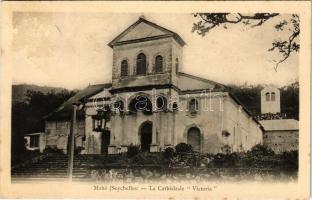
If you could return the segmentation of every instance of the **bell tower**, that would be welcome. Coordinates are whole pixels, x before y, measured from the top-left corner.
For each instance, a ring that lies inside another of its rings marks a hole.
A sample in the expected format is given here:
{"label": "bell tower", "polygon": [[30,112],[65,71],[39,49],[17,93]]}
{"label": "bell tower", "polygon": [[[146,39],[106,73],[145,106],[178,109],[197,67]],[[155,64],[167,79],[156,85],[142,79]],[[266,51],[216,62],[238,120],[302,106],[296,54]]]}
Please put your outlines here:
{"label": "bell tower", "polygon": [[267,113],[271,113],[275,114],[276,113],[280,113],[280,91],[278,88],[271,85],[272,86],[268,86],[261,90],[261,112],[262,114]]}
{"label": "bell tower", "polygon": [[113,50],[112,88],[112,91],[118,91],[124,88],[143,87],[159,87],[157,88],[167,87],[171,85],[177,85],[178,68],[180,68],[182,64],[182,50],[185,43],[181,37],[176,33],[173,32],[147,20],[143,17],[140,17],[137,21],[120,34],[108,44]]}

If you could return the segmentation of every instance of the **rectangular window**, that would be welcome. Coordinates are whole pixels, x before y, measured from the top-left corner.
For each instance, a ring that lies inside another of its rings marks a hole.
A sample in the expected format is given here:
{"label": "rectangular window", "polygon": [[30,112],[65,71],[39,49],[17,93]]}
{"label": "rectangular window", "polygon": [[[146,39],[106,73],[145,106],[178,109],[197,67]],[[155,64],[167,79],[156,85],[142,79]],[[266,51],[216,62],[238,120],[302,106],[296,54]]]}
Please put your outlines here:
{"label": "rectangular window", "polygon": [[32,148],[39,147],[39,135],[33,135],[35,136],[31,136],[30,139],[30,147]]}
{"label": "rectangular window", "polygon": [[94,117],[93,122],[93,131],[101,131],[102,129],[102,119],[95,119]]}

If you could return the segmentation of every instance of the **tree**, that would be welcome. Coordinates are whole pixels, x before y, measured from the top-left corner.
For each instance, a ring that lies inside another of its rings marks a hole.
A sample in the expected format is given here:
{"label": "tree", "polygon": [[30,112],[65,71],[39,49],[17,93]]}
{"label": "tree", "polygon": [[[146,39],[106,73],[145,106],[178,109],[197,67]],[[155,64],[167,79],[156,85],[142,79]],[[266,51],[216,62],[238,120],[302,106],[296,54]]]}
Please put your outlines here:
{"label": "tree", "polygon": [[[209,31],[213,29],[221,26],[225,29],[227,29],[229,24],[237,24],[241,23],[252,28],[260,26],[268,20],[275,17],[279,15],[279,13],[258,13],[249,15],[238,13],[196,13],[192,15],[199,21],[193,23],[193,27],[192,32],[195,32],[204,37]],[[287,39],[275,39],[272,43],[272,47],[267,50],[272,51],[276,50],[281,54],[281,58],[278,60],[274,60],[275,64],[274,70],[277,70],[278,66],[288,58],[294,52],[298,52],[300,48],[299,42],[300,28],[300,20],[298,14],[292,14],[289,20],[284,19],[274,26],[277,31],[288,31],[290,35]]]}

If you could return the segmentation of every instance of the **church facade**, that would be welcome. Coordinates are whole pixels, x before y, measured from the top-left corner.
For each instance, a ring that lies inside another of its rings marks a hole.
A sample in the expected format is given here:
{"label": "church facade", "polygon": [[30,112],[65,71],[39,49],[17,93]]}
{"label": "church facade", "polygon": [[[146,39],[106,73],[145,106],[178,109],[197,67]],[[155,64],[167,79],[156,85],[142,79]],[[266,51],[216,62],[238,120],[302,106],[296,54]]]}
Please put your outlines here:
{"label": "church facade", "polygon": [[[186,44],[178,34],[160,26],[143,18],[139,18],[136,22],[129,27],[108,44],[113,50],[112,82],[107,84],[92,85],[79,92],[52,113],[46,117],[46,123],[45,132],[40,140],[45,147],[51,147],[61,149],[66,152],[67,146],[67,140],[70,128],[70,116],[73,102],[83,104],[82,109],[77,111],[77,121],[74,128],[76,148],[80,148],[82,154],[114,154],[126,152],[130,145],[139,145],[142,151],[158,152],[181,143],[186,143],[192,145],[194,151],[205,153],[238,152],[250,150],[254,145],[263,143],[263,128],[230,92],[226,85],[181,72],[183,64],[183,46]],[[103,119],[105,114],[109,113],[109,119]],[[111,112],[107,112],[107,105],[110,105]]]}

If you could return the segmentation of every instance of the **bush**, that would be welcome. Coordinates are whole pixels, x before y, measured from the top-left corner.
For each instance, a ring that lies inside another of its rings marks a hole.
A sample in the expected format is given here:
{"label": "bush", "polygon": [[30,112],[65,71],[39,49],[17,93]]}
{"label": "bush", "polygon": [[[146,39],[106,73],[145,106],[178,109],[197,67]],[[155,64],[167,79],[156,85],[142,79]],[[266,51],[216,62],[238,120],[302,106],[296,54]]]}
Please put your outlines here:
{"label": "bush", "polygon": [[45,148],[43,152],[45,154],[49,153],[60,154],[64,154],[63,150],[61,149],[56,148],[58,147],[51,147],[49,146]]}
{"label": "bush", "polygon": [[162,154],[165,159],[169,159],[173,158],[175,151],[172,147],[167,147],[162,153]]}
{"label": "bush", "polygon": [[298,169],[298,151],[296,150],[292,150],[294,151],[283,152],[283,155],[282,153],[281,157],[283,163],[283,166],[287,168],[291,168]]}
{"label": "bush", "polygon": [[189,153],[193,152],[193,149],[191,145],[184,143],[179,143],[179,144],[175,146],[175,149],[177,153]]}
{"label": "bush", "polygon": [[249,155],[258,157],[259,156],[272,156],[274,155],[274,151],[269,148],[268,147],[264,145],[259,144],[257,145],[256,145],[249,151],[246,153]]}
{"label": "bush", "polygon": [[85,149],[84,148],[80,146],[79,146],[75,148],[74,153],[75,155],[80,154],[81,154],[81,151]]}
{"label": "bush", "polygon": [[135,155],[136,156],[131,157],[130,162],[131,164],[140,165],[144,165],[157,164],[161,164],[161,154],[158,154],[146,152],[141,152]]}
{"label": "bush", "polygon": [[130,159],[132,157],[135,156],[140,153],[140,147],[137,145],[133,145],[131,144],[128,148],[127,155]]}
{"label": "bush", "polygon": [[237,153],[233,153],[227,154],[218,153],[213,157],[212,164],[213,165],[216,167],[233,167],[237,166],[240,158],[238,154]]}

